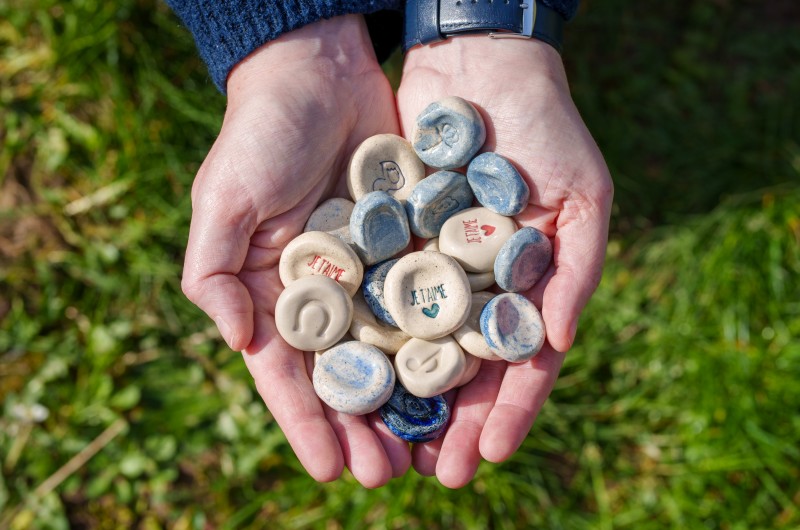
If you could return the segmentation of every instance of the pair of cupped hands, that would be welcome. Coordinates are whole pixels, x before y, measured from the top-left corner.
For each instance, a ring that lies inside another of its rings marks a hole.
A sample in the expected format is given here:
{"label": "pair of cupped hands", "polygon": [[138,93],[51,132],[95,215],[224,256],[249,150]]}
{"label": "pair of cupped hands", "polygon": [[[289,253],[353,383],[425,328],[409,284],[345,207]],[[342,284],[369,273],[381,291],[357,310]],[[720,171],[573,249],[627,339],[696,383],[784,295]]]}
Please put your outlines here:
{"label": "pair of cupped hands", "polygon": [[[497,463],[509,458],[521,445],[554,384],[567,351],[574,341],[579,315],[599,282],[603,265],[613,187],[605,162],[572,101],[560,56],[551,46],[536,40],[492,39],[484,35],[456,37],[435,45],[414,48],[407,53],[397,98],[376,59],[362,16],[349,15],[315,23],[286,34],[256,50],[234,68],[227,80],[228,104],[220,133],[198,173],[192,189],[193,211],[182,286],[185,294],[214,320],[228,346],[242,352],[257,389],[308,473],[318,481],[336,480],[346,465],[357,480],[366,487],[378,487],[414,468],[423,475],[435,475],[444,486],[461,487],[472,479],[482,458]],[[536,357],[522,364],[484,361],[477,376],[468,384],[445,395],[452,406],[451,424],[443,438],[412,446],[391,434],[376,413],[357,417],[335,412],[320,401],[312,387],[313,353],[302,354],[285,343],[276,331],[274,309],[282,287],[277,268],[282,248],[300,233],[316,205],[330,197],[348,197],[345,176],[350,153],[366,138],[383,132],[410,136],[417,115],[430,103],[447,95],[460,96],[478,107],[487,125],[486,149],[510,158],[526,179],[531,191],[528,207],[516,219],[520,225],[535,226],[553,239],[554,266],[527,295],[542,310],[548,342]]]}

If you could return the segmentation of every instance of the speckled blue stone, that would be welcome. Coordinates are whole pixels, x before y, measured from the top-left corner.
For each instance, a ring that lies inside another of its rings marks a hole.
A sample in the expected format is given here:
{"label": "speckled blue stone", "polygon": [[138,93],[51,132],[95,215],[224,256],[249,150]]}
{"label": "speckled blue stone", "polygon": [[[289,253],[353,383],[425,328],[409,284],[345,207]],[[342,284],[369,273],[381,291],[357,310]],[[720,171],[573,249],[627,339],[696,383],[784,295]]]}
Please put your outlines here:
{"label": "speckled blue stone", "polygon": [[392,259],[377,264],[366,269],[362,285],[363,293],[364,298],[373,314],[380,320],[387,324],[397,327],[398,326],[386,307],[383,288],[386,276],[391,268],[399,259]]}
{"label": "speckled blue stone", "polygon": [[410,243],[410,232],[405,209],[399,201],[384,191],[377,191],[366,194],[356,203],[350,218],[350,232],[357,252],[365,265],[372,265],[392,257],[404,249]]}
{"label": "speckled blue stone", "polygon": [[442,226],[447,219],[456,213],[471,206],[474,196],[465,176],[459,173],[451,171],[439,171],[420,181],[414,188],[405,205],[411,232],[422,238],[432,238],[437,237]]}
{"label": "speckled blue stone", "polygon": [[495,297],[485,304],[480,316],[480,323],[481,331],[490,350],[506,361],[513,362],[524,362],[535,356],[540,350],[543,345],[545,337],[544,323],[538,310],[533,303],[521,295],[514,293],[504,293]]}
{"label": "speckled blue stone", "polygon": [[430,167],[441,169],[453,169],[466,165],[479,150],[486,138],[486,128],[480,113],[470,104],[461,98],[449,97],[433,103],[424,109],[417,119],[412,141],[414,149],[421,160]]}
{"label": "speckled blue stone", "polygon": [[495,153],[488,152],[480,155],[473,159],[467,170],[467,178],[476,198],[481,205],[501,215],[512,216],[521,213],[527,204],[530,193],[529,188],[520,174],[510,161]]}
{"label": "speckled blue stone", "polygon": [[500,288],[509,292],[522,292],[532,288],[539,279],[544,275],[552,260],[552,246],[550,240],[540,231],[532,227],[523,227],[511,236],[501,248],[495,260],[494,268],[495,280]]}
{"label": "speckled blue stone", "polygon": [[379,411],[382,420],[393,433],[402,439],[414,443],[422,443],[431,441],[441,436],[445,432],[450,416],[450,409],[444,398],[440,395],[429,398],[420,398],[408,392],[400,383],[396,382],[392,395],[387,403],[381,407]]}

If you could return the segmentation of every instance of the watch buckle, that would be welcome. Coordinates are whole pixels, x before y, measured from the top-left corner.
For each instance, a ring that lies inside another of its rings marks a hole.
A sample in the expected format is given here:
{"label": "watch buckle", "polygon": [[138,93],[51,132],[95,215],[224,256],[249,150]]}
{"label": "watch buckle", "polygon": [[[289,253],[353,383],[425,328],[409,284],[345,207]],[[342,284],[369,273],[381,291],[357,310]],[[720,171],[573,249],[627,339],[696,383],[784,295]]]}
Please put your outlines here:
{"label": "watch buckle", "polygon": [[533,37],[533,30],[536,20],[537,4],[537,0],[524,0],[520,3],[523,13],[522,30],[520,33],[502,32],[500,33],[490,32],[488,37],[495,38],[516,38],[529,39]]}

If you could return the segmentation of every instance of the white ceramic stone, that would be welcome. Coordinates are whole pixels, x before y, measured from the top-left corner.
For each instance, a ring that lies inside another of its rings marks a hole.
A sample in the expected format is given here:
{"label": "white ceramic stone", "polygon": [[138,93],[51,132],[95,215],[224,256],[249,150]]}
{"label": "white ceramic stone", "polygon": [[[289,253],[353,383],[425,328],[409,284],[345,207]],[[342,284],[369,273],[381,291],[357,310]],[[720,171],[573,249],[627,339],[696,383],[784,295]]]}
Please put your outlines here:
{"label": "white ceramic stone", "polygon": [[362,415],[376,410],[390,399],[396,378],[391,362],[379,349],[371,345],[356,341],[351,341],[332,348],[319,358],[319,362],[315,365],[312,376],[314,389],[322,401],[335,410],[352,415]]}
{"label": "white ceramic stone", "polygon": [[507,361],[516,363],[529,360],[539,352],[545,342],[545,328],[543,320],[539,311],[533,303],[522,295],[514,293],[504,293],[495,297],[486,304],[481,313],[480,322],[481,330],[491,350]]}
{"label": "white ceramic stone", "polygon": [[353,304],[351,298],[341,285],[328,277],[314,275],[305,277],[293,282],[280,294],[275,306],[275,320],[278,331],[287,343],[300,350],[311,351],[326,349],[340,340],[349,329],[353,313]]}
{"label": "white ceramic stone", "polygon": [[472,292],[482,291],[492,286],[495,282],[495,276],[494,272],[488,272],[484,273],[466,273]]}
{"label": "white ceramic stone", "polygon": [[279,276],[284,286],[288,286],[296,280],[305,276],[316,275],[326,276],[335,280],[342,285],[351,297],[358,290],[363,278],[363,265],[354,251],[339,238],[324,232],[313,231],[301,234],[289,243],[282,252],[279,264]]}
{"label": "white ceramic stone", "polygon": [[353,316],[349,331],[353,338],[359,341],[374,345],[390,356],[394,354],[412,337],[400,329],[378,321],[366,302],[360,290],[353,298],[353,305],[354,309]]}
{"label": "white ceramic stone", "polygon": [[358,201],[363,195],[375,191],[385,191],[403,203],[409,197],[415,185],[425,177],[425,167],[408,141],[399,136],[391,134],[381,134],[368,138],[355,149],[348,166],[347,182],[350,195],[354,201]]}
{"label": "white ceramic stone", "polygon": [[401,348],[394,359],[395,366],[398,379],[409,392],[416,396],[426,398],[441,394],[455,387],[461,380],[466,369],[466,359],[461,349],[452,337],[448,336],[429,341],[413,338]]}
{"label": "white ceramic stone", "polygon": [[453,338],[457,341],[464,351],[476,357],[488,360],[503,360],[498,355],[492,352],[481,331],[480,324],[481,311],[486,303],[496,296],[493,292],[476,292],[472,294],[472,307],[466,323],[453,333]]}
{"label": "white ceramic stone", "polygon": [[464,372],[456,387],[464,386],[474,379],[480,370],[482,359],[465,352],[464,353],[466,363]]}
{"label": "white ceramic stone", "polygon": [[319,205],[310,216],[304,228],[304,232],[318,231],[325,232],[338,238],[350,246],[353,247],[353,242],[350,232],[349,224],[352,211],[355,205],[352,201],[342,198],[332,198]]}
{"label": "white ceramic stone", "polygon": [[430,251],[439,252],[438,237],[432,238],[427,240],[423,245],[422,250],[426,251]]}
{"label": "white ceramic stone", "polygon": [[493,271],[495,258],[503,245],[517,230],[516,224],[512,218],[499,215],[483,207],[478,207],[462,211],[449,218],[443,225],[439,235],[439,251],[455,258],[467,272],[488,272]]}
{"label": "white ceramic stone", "polygon": [[416,120],[411,138],[415,150],[424,163],[432,167],[442,169],[452,169],[466,165],[473,157],[485,142],[486,130],[482,117],[475,107],[464,99],[454,96],[448,96],[432,103],[422,111]]}
{"label": "white ceramic stone", "polygon": [[465,273],[454,259],[441,253],[421,251],[408,254],[399,260],[389,271],[384,282],[384,297],[386,306],[399,328],[414,337],[429,340],[438,338],[450,334],[462,325],[468,316],[471,304],[471,291]]}

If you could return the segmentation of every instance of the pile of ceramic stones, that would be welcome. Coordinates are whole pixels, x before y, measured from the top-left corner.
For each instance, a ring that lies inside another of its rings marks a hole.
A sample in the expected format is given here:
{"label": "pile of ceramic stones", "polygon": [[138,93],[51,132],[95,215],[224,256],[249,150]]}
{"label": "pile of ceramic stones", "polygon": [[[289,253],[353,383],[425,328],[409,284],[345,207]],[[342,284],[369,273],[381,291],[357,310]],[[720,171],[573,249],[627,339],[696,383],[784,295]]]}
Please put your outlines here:
{"label": "pile of ceramic stones", "polygon": [[[396,135],[384,134],[368,138],[355,150],[348,166],[347,185],[354,202],[336,197],[321,204],[310,217],[303,233],[289,243],[280,257],[279,274],[284,287],[275,309],[277,329],[288,344],[300,350],[317,352],[312,378],[316,393],[330,408],[356,416],[377,410],[392,433],[410,442],[428,442],[444,433],[451,413],[442,393],[471,381],[484,361],[524,362],[538,353],[545,339],[544,323],[535,305],[519,293],[529,290],[543,275],[552,261],[551,241],[532,226],[519,229],[513,218],[528,204],[530,190],[514,166],[499,154],[488,152],[475,156],[485,141],[486,129],[480,114],[468,101],[449,96],[428,106],[417,119],[411,143]],[[412,234],[427,240],[422,251],[408,253]],[[498,295],[486,290],[496,285],[505,292]],[[426,177],[426,165],[438,171]],[[452,170],[467,167],[466,175]]]}

